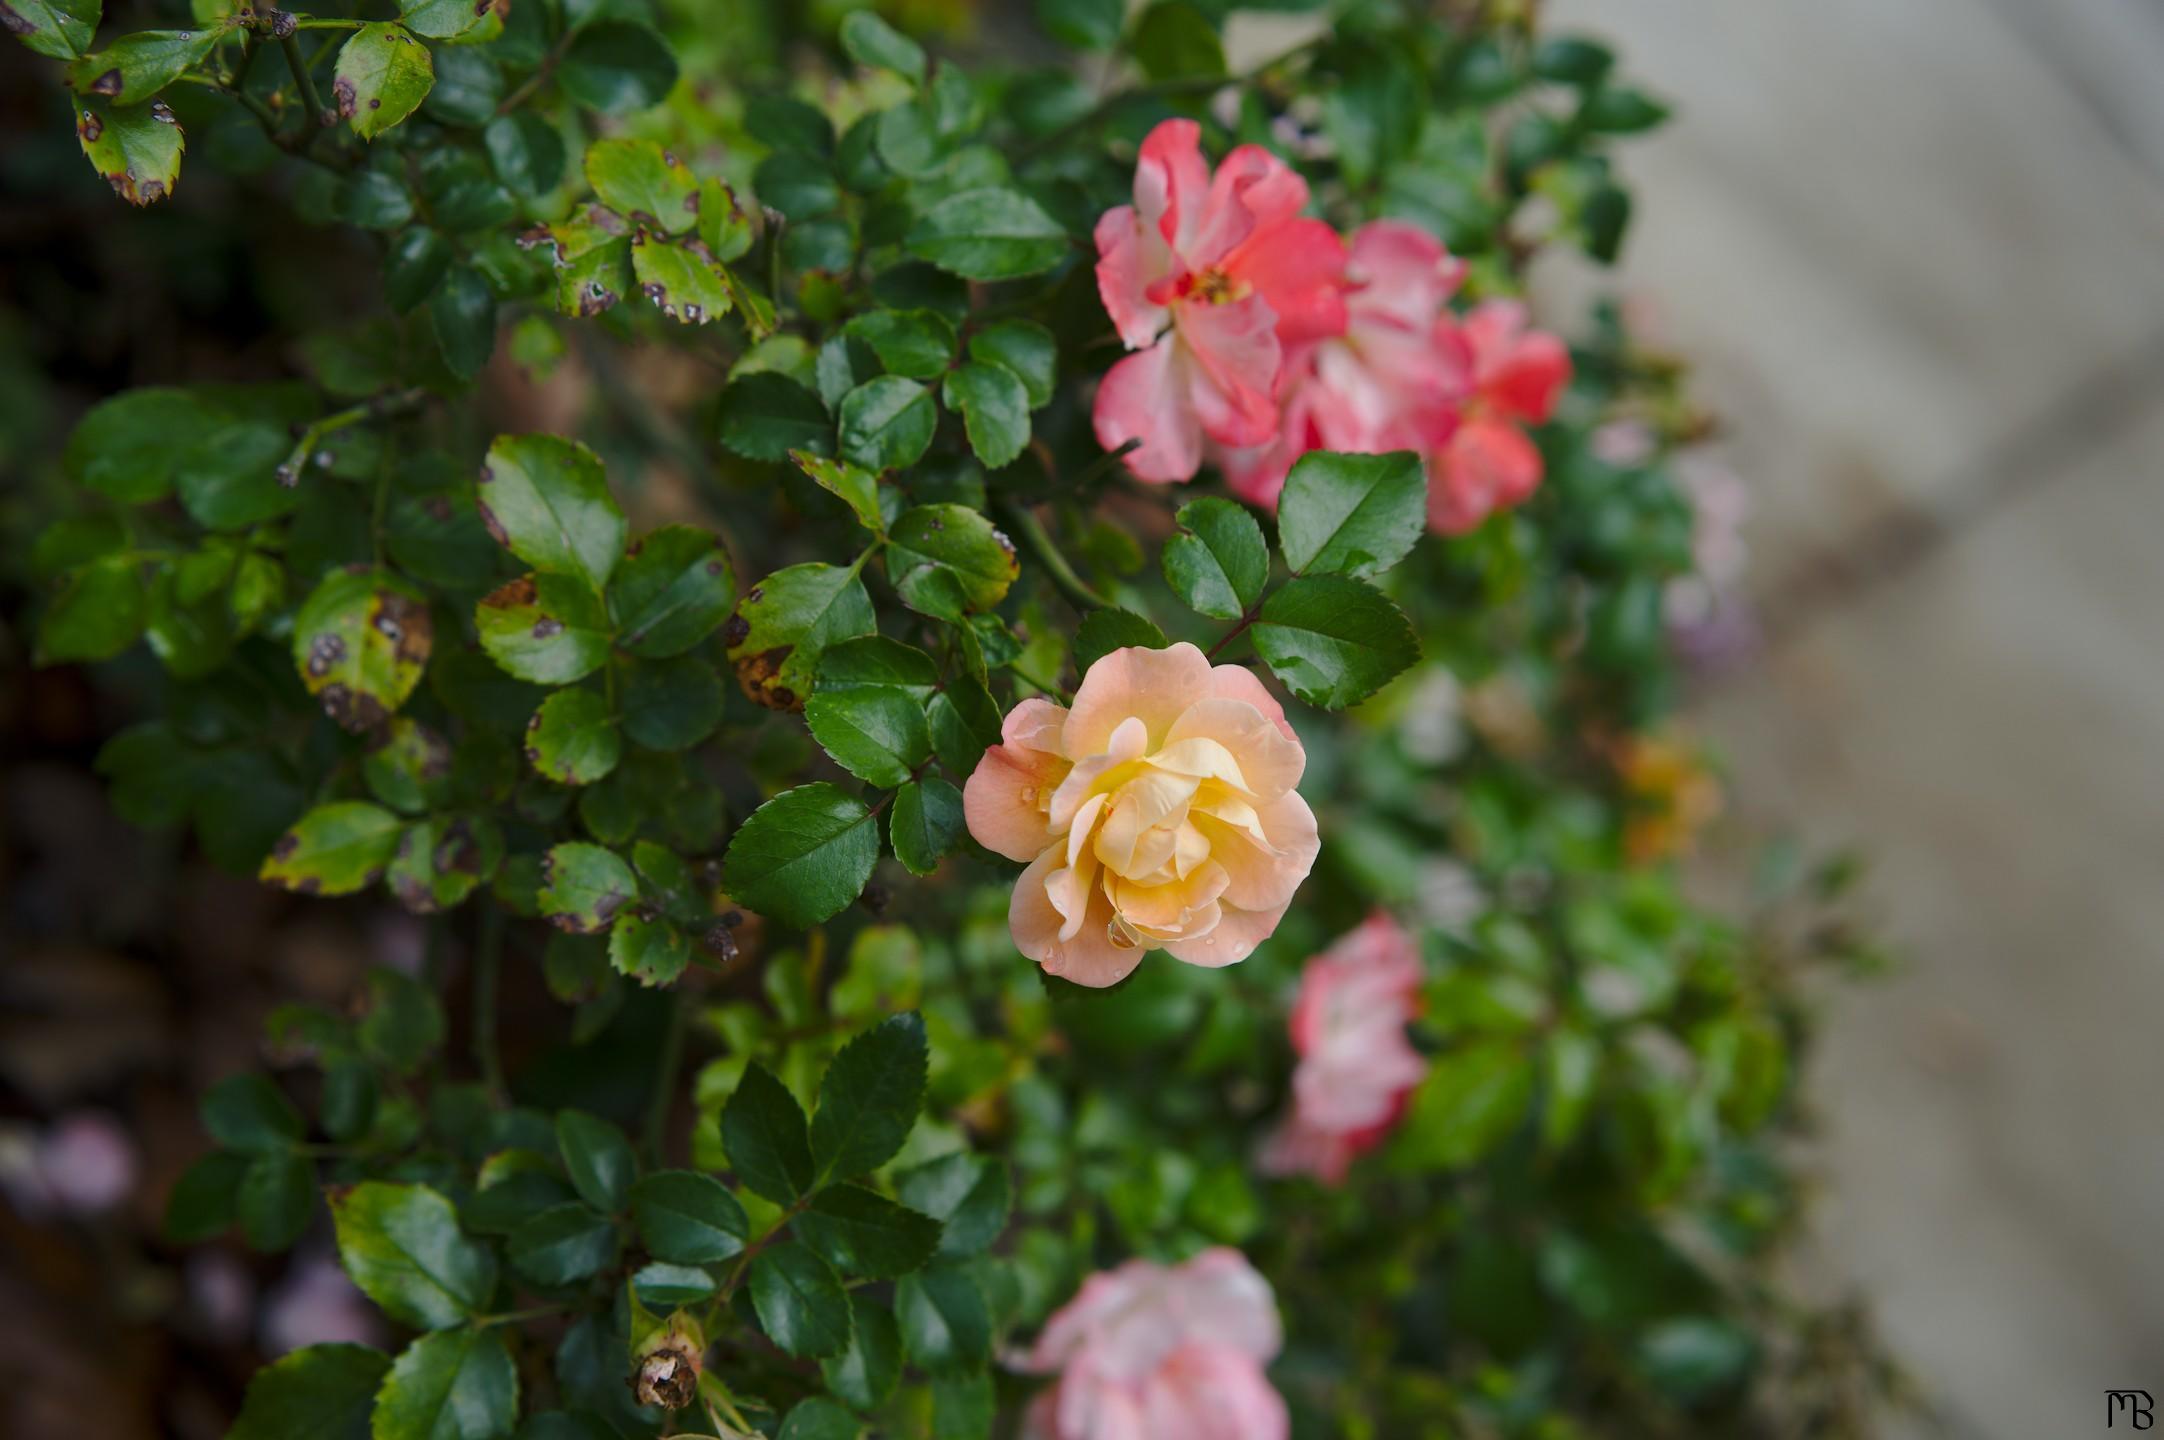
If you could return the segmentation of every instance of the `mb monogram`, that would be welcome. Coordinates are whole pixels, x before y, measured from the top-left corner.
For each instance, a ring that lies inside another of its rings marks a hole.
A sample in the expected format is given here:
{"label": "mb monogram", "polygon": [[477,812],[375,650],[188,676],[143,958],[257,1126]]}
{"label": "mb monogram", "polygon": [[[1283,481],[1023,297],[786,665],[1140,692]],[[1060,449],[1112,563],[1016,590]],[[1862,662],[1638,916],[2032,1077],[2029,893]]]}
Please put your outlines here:
{"label": "mb monogram", "polygon": [[2134,1430],[2147,1430],[2153,1428],[2152,1400],[2150,1394],[2143,1390],[2123,1389],[2107,1391],[2107,1428],[2115,1428],[2122,1414],[2129,1418]]}

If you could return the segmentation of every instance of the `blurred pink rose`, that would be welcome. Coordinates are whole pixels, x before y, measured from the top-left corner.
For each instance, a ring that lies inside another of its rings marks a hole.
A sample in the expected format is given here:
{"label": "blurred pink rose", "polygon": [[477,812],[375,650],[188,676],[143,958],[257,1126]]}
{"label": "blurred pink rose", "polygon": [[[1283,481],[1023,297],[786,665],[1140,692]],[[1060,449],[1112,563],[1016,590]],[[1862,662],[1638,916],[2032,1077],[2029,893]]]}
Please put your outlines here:
{"label": "blurred pink rose", "polygon": [[1125,463],[1139,479],[1171,483],[1191,479],[1202,462],[1205,438],[1227,445],[1255,445],[1266,441],[1279,422],[1275,393],[1284,346],[1343,331],[1343,244],[1326,223],[1299,215],[1309,199],[1306,181],[1261,146],[1240,146],[1211,174],[1193,120],[1160,122],[1141,146],[1133,188],[1134,204],[1107,210],[1096,226],[1099,296],[1131,354],[1112,367],[1099,388],[1092,413],[1096,436],[1107,451],[1139,439]]}
{"label": "blurred pink rose", "polygon": [[41,1135],[26,1130],[13,1135],[0,1158],[0,1182],[21,1212],[29,1216],[46,1214],[93,1215],[112,1208],[126,1198],[136,1184],[139,1169],[136,1145],[116,1119],[102,1110],[76,1110],[61,1116]]}
{"label": "blurred pink rose", "polygon": [[1406,1095],[1424,1076],[1427,1064],[1406,1039],[1406,1026],[1414,1014],[1423,971],[1416,943],[1392,918],[1379,912],[1306,965],[1290,1020],[1291,1039],[1300,1058],[1293,1077],[1293,1112],[1265,1144],[1260,1163],[1267,1174],[1310,1173],[1329,1185],[1341,1184],[1354,1157],[1379,1144],[1400,1116]]}
{"label": "blurred pink rose", "polygon": [[274,1355],[315,1344],[337,1342],[380,1344],[384,1328],[374,1309],[333,1258],[325,1255],[296,1256],[283,1281],[268,1299],[262,1321],[264,1350]]}
{"label": "blurred pink rose", "polygon": [[1184,962],[1216,968],[1242,959],[1273,932],[1320,849],[1314,814],[1295,788],[1305,768],[1305,751],[1276,701],[1249,669],[1234,665],[1212,666],[1199,649],[1185,642],[1160,650],[1131,647],[1110,652],[1091,665],[1068,710],[1039,699],[1024,700],[1005,717],[1003,743],[988,750],[964,787],[965,818],[979,844],[1028,866],[1016,884],[1008,915],[1015,944],[1048,972],[1087,986],[1109,986],[1124,978],[1148,951],[1161,948]]}
{"label": "blurred pink rose", "polygon": [[1430,459],[1430,528],[1445,534],[1461,534],[1477,527],[1490,513],[1520,504],[1536,490],[1543,476],[1543,459],[1523,427],[1546,423],[1572,372],[1568,351],[1557,337],[1529,329],[1525,307],[1516,301],[1486,301],[1462,317],[1447,317],[1437,326],[1436,343],[1454,357],[1470,393],[1457,426]]}
{"label": "blurred pink rose", "polygon": [[1238,1251],[1217,1247],[1175,1267],[1134,1260],[1090,1278],[1071,1302],[1053,1315],[1019,1368],[1058,1379],[1030,1408],[1025,1425],[1025,1440],[1283,1440],[1290,1428],[1285,1403],[1266,1377],[1265,1368],[1282,1347],[1279,1317],[1269,1285]]}

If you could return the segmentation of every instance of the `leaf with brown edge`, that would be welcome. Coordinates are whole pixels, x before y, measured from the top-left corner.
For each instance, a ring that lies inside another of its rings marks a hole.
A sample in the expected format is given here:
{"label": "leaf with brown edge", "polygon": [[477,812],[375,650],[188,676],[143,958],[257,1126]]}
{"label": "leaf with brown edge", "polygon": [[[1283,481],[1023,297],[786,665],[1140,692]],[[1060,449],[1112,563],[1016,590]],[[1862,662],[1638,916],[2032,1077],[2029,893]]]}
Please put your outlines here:
{"label": "leaf with brown edge", "polygon": [[361,734],[378,728],[406,701],[421,678],[433,646],[433,622],[424,596],[406,582],[384,571],[355,567],[328,575],[302,606],[295,620],[292,654],[305,687],[320,700],[326,713],[344,729]]}
{"label": "leaf with brown edge", "polygon": [[123,108],[93,97],[76,98],[77,137],[85,156],[118,196],[132,205],[147,206],[165,198],[175,188],[186,139],[170,108],[162,100]]}

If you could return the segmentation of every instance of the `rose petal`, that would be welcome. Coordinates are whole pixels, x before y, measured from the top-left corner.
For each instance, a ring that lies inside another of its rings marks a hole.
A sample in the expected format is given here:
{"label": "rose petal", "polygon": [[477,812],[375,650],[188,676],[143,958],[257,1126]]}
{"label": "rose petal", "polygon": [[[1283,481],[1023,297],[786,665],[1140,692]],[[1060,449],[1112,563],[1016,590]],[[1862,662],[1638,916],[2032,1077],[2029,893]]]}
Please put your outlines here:
{"label": "rose petal", "polygon": [[1208,693],[1214,672],[1200,650],[1191,643],[1180,642],[1163,649],[1127,647],[1102,655],[1090,668],[1077,689],[1063,732],[1063,748],[1069,756],[1094,756],[1106,753],[1116,730],[1128,718],[1140,718],[1152,749],[1161,743],[1180,714]]}
{"label": "rose petal", "polygon": [[1124,460],[1137,479],[1165,483],[1190,480],[1202,464],[1203,428],[1189,401],[1192,367],[1176,330],[1168,332],[1151,347],[1123,358],[1105,374],[1093,402],[1092,423],[1097,440],[1106,451],[1115,451],[1132,439],[1141,442]]}

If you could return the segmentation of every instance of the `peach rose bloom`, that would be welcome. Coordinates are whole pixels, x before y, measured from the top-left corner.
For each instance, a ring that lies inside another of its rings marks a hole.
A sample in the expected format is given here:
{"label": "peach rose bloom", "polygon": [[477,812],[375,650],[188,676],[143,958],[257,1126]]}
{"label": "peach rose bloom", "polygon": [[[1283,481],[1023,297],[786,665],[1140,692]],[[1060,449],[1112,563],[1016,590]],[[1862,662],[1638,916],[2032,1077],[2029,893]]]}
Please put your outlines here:
{"label": "peach rose bloom", "polygon": [[1068,710],[1038,698],[1023,701],[1005,717],[1002,743],[988,750],[964,788],[965,817],[977,842],[1028,867],[1017,882],[1008,916],[1015,944],[1048,972],[1085,986],[1106,987],[1126,977],[1148,951],[1161,948],[1186,963],[1215,967],[1242,960],[1273,932],[1320,849],[1314,814],[1295,788],[1304,770],[1304,749],[1276,701],[1250,671],[1237,665],[1212,666],[1198,648],[1185,642],[1160,650],[1132,647],[1109,652],[1089,668]]}
{"label": "peach rose bloom", "polygon": [[1075,1298],[1053,1315],[1018,1369],[1059,1378],[1031,1407],[1025,1421],[1024,1440],[1283,1440],[1290,1428],[1286,1406],[1264,1372],[1281,1347],[1280,1321],[1269,1284],[1235,1249],[1215,1248],[1170,1268],[1139,1259],[1089,1277]]}

